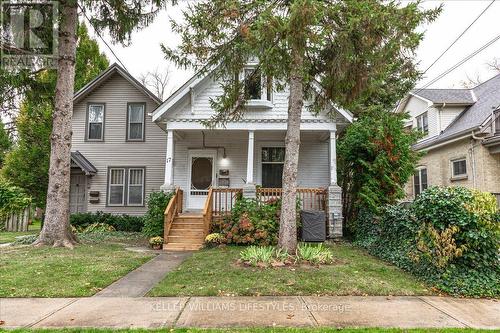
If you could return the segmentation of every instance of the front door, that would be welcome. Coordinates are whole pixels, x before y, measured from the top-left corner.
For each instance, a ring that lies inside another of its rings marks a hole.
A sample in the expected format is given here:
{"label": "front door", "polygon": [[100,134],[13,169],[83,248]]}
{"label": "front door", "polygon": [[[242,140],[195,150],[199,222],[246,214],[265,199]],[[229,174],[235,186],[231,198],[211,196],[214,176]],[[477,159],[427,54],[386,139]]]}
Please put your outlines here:
{"label": "front door", "polygon": [[189,161],[188,163],[189,167],[188,174],[189,174],[188,185],[189,190],[188,195],[188,209],[198,210],[203,208],[206,200],[209,189],[215,182],[215,167],[216,155],[215,151],[207,150],[194,150],[189,152]]}
{"label": "front door", "polygon": [[81,213],[86,211],[86,176],[82,174],[72,174],[70,184],[70,214],[77,213]]}

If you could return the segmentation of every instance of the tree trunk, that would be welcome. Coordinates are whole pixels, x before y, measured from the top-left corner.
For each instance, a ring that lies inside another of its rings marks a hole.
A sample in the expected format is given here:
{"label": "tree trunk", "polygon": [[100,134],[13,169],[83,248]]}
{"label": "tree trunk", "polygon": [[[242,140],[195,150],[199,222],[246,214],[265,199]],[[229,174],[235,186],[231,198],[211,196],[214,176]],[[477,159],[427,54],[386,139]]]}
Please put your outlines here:
{"label": "tree trunk", "polygon": [[60,28],[58,40],[58,59],[57,78],[55,96],[55,108],[53,114],[53,128],[51,136],[51,150],[49,172],[49,181],[47,194],[46,215],[41,233],[34,245],[52,245],[56,247],[73,247],[77,240],[71,230],[69,222],[70,161],[72,129],[71,124],[73,109],[73,103],[75,68],[76,47],[77,39],[76,33],[77,15],[77,0],[60,1]]}
{"label": "tree trunk", "polygon": [[282,186],[283,188],[279,238],[278,244],[280,248],[287,251],[291,254],[295,254],[297,245],[297,221],[296,200],[297,180],[300,140],[300,131],[301,115],[303,104],[303,76],[302,72],[303,60],[303,55],[299,48],[292,48],[293,65],[290,75],[290,90],[288,111],[287,130],[285,142],[285,157]]}

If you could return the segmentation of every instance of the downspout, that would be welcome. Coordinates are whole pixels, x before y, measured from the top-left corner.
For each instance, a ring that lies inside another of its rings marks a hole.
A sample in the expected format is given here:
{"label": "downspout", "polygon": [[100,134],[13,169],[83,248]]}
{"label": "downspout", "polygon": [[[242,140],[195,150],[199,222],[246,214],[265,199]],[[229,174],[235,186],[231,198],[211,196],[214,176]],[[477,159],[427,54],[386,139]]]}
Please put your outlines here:
{"label": "downspout", "polygon": [[471,133],[472,138],[471,141],[471,146],[469,150],[471,158],[472,173],[473,185],[474,188],[477,188],[476,179],[476,169],[475,154],[475,150],[476,144],[475,146],[474,141],[476,141],[480,142],[482,139],[476,136],[473,130]]}

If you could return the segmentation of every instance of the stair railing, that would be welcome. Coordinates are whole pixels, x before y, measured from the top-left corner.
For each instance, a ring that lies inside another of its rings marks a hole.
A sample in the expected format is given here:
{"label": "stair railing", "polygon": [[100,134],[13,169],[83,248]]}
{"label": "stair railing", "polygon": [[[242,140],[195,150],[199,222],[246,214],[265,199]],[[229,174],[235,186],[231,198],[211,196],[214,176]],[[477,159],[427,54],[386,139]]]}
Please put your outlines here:
{"label": "stair railing", "polygon": [[210,227],[210,224],[212,220],[213,210],[213,190],[214,189],[210,188],[208,193],[203,212],[204,233],[204,236],[208,235]]}
{"label": "stair railing", "polygon": [[171,227],[175,217],[182,212],[183,200],[183,192],[184,191],[177,187],[165,210],[164,215],[164,243],[166,244]]}

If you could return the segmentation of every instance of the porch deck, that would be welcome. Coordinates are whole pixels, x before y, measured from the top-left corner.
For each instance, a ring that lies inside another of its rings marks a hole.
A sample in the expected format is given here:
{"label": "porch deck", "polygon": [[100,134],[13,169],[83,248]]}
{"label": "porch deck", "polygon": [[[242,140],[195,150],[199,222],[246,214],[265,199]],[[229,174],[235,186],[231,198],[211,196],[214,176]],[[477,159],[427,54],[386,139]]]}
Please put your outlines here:
{"label": "porch deck", "polygon": [[[203,246],[205,237],[209,234],[212,222],[222,219],[226,215],[230,214],[237,201],[243,194],[243,188],[210,188],[207,197],[203,210],[199,212],[182,213],[183,201],[183,189],[177,188],[166,209],[164,215],[164,249],[169,250],[195,250],[199,249]],[[300,208],[301,210],[316,210],[325,211],[328,217],[328,193],[326,189],[314,188],[297,188],[297,196]],[[262,188],[258,187],[256,190],[256,199],[259,203],[264,204],[272,200],[277,200],[281,198],[283,192],[281,188]],[[325,221],[325,229],[326,227],[328,218]]]}

